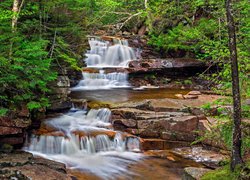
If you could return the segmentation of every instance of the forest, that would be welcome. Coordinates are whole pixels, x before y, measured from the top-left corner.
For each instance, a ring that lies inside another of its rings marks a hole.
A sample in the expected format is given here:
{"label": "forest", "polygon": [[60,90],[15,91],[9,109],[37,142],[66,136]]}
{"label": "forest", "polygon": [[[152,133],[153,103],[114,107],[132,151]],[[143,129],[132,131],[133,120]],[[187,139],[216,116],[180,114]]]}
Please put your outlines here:
{"label": "forest", "polygon": [[[33,163],[49,174],[54,171],[60,174],[50,178],[63,179],[146,179],[152,175],[151,179],[244,179],[250,178],[250,27],[250,4],[248,0],[102,0],[0,0],[0,157],[6,157],[6,161],[0,161],[0,178],[39,179],[39,175],[33,176],[29,173],[35,171],[32,167],[29,171],[10,165],[13,159],[21,152],[20,159],[30,157],[22,166]],[[46,171],[45,162],[38,162],[35,155],[65,164],[61,173],[56,168]],[[215,158],[207,160],[206,153]],[[204,160],[195,161],[199,157]],[[191,154],[198,150],[197,154]],[[221,159],[215,157],[226,157]]]}

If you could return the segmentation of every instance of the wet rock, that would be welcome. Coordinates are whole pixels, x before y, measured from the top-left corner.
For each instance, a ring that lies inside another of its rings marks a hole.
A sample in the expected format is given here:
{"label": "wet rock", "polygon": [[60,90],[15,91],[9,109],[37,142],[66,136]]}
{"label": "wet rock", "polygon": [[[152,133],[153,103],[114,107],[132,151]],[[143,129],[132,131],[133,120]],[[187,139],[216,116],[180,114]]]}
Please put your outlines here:
{"label": "wet rock", "polygon": [[184,95],[184,97],[183,95],[184,99],[198,99],[198,95]]}
{"label": "wet rock", "polygon": [[75,108],[84,109],[86,109],[88,104],[86,99],[72,99],[71,101],[74,105]]}
{"label": "wet rock", "polygon": [[187,94],[190,95],[200,95],[203,94],[199,91],[191,91]]}
{"label": "wet rock", "polygon": [[165,140],[157,139],[144,139],[141,145],[143,150],[163,150],[164,148]]}
{"label": "wet rock", "polygon": [[212,170],[205,168],[190,167],[188,167],[184,169],[184,173],[182,179],[183,180],[200,180],[203,175],[208,172]]}
{"label": "wet rock", "polygon": [[180,99],[184,99],[184,95],[180,94],[175,94],[176,97]]}
{"label": "wet rock", "polygon": [[199,162],[207,166],[208,167],[213,168],[213,169],[218,167],[220,162],[223,161],[228,158],[228,156],[216,151],[205,149],[202,147],[182,147],[180,148],[176,148],[172,150],[172,152],[181,156],[185,158],[191,159],[197,162]]}

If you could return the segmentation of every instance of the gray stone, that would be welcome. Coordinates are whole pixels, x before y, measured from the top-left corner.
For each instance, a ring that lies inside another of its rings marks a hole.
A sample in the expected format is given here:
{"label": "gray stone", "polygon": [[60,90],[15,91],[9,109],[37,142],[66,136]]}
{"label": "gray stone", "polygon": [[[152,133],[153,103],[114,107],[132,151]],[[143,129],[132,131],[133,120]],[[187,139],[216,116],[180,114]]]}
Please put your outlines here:
{"label": "gray stone", "polygon": [[202,168],[190,167],[188,167],[184,169],[184,174],[182,178],[182,180],[200,180],[203,175],[208,172],[212,170],[204,168]]}

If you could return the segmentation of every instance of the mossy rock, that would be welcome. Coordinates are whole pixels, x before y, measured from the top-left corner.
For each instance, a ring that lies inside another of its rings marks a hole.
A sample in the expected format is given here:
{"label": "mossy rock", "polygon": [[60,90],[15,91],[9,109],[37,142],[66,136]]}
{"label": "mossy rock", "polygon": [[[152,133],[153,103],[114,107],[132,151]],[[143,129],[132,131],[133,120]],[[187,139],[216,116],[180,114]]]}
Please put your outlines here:
{"label": "mossy rock", "polygon": [[9,153],[13,151],[13,146],[9,144],[4,144],[0,145],[0,152],[7,153]]}
{"label": "mossy rock", "polygon": [[88,102],[88,108],[93,109],[106,108],[110,108],[110,104],[104,102],[100,102],[92,101],[90,102]]}

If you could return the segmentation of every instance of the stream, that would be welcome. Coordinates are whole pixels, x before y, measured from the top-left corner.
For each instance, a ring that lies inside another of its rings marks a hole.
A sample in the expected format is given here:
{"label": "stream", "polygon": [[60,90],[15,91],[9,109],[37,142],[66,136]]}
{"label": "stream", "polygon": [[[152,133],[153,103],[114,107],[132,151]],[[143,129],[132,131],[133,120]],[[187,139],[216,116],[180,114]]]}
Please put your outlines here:
{"label": "stream", "polygon": [[[143,152],[140,145],[141,141],[139,137],[123,132],[114,130],[111,121],[111,112],[109,108],[91,109],[74,107],[65,114],[48,119],[44,122],[39,130],[32,134],[26,143],[24,150],[45,158],[65,163],[71,175],[78,179],[163,179],[181,179],[184,167],[203,167],[203,165],[193,160],[178,156],[170,151],[165,151],[157,155],[149,152]],[[140,57],[139,50],[135,50],[131,48],[126,40],[114,39],[113,43],[96,38],[89,38],[90,50],[86,53],[86,57],[85,61],[88,68],[94,68],[99,70],[99,73],[93,73],[83,72],[83,78],[78,85],[72,88],[71,97],[75,99],[86,99],[89,101],[116,103],[132,101],[140,101],[148,99],[175,98],[174,94],[185,94],[188,90],[179,90],[159,89],[155,88],[140,90],[133,90],[128,81],[128,74],[119,72],[105,73],[105,67],[117,68],[127,68],[130,60],[136,60]]]}

